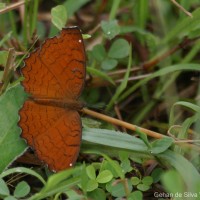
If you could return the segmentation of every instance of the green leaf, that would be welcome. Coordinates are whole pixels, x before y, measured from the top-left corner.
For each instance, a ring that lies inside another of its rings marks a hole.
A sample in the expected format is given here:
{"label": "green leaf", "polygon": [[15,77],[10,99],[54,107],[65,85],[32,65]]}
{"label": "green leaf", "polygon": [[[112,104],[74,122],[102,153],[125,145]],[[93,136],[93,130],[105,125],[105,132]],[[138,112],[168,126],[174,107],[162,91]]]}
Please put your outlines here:
{"label": "green leaf", "polygon": [[65,27],[65,25],[67,21],[67,12],[64,6],[63,5],[59,5],[57,6],[53,8],[52,7],[51,13],[52,19],[52,23],[60,30]]}
{"label": "green leaf", "polygon": [[93,165],[90,165],[86,167],[86,171],[89,178],[94,180],[95,178],[96,180],[96,174],[95,169]]}
{"label": "green leaf", "polygon": [[129,157],[129,153],[125,151],[120,151],[119,153],[119,157],[121,162],[121,166],[124,171],[124,173],[126,173],[132,171],[131,163],[130,162]]}
{"label": "green leaf", "polygon": [[137,189],[141,191],[145,191],[149,190],[150,186],[149,188],[149,185],[143,184],[138,184],[137,187]]}
{"label": "green leaf", "polygon": [[153,182],[156,183],[160,181],[161,175],[164,171],[162,168],[156,168],[156,170],[155,168],[151,174],[152,179],[153,177]]}
{"label": "green leaf", "polygon": [[132,177],[131,180],[132,185],[134,185],[134,186],[139,184],[141,181],[138,177]]}
{"label": "green leaf", "polygon": [[150,148],[151,153],[156,154],[161,153],[165,151],[173,144],[174,141],[175,140],[169,137],[163,137],[163,138],[155,140],[155,141],[151,143],[151,150]]}
{"label": "green leaf", "polygon": [[98,182],[95,180],[90,179],[87,184],[87,191],[89,192],[94,190],[98,188]]}
{"label": "green leaf", "polygon": [[95,144],[107,145],[107,146],[120,148],[124,149],[131,150],[138,152],[143,152],[147,153],[147,147],[141,139],[135,137],[122,132],[104,129],[86,128],[84,128],[83,131],[83,135],[82,139],[85,141],[94,143]]}
{"label": "green leaf", "polygon": [[149,186],[153,183],[153,178],[151,176],[147,176],[142,179],[142,183]]}
{"label": "green leaf", "polygon": [[25,197],[30,191],[30,186],[24,181],[20,182],[19,182],[16,187],[14,191],[14,196],[18,198]]}
{"label": "green leaf", "polygon": [[83,163],[80,177],[80,182],[79,186],[83,191],[85,194],[87,191],[87,183],[89,180],[89,178],[86,171],[86,167],[85,163]]}
{"label": "green leaf", "polygon": [[128,200],[142,200],[143,199],[143,195],[141,191],[136,191],[132,192],[128,197]]}
{"label": "green leaf", "polygon": [[118,59],[126,57],[129,55],[130,46],[128,42],[124,39],[118,39],[114,41],[110,48],[108,52],[108,56],[111,58],[115,58]]}
{"label": "green leaf", "polygon": [[146,134],[142,132],[141,132],[139,128],[136,128],[136,132],[139,136],[144,142],[147,146],[149,148],[151,148],[151,144],[148,140],[147,134]]}
{"label": "green leaf", "polygon": [[33,170],[27,168],[21,167],[18,167],[14,168],[8,169],[1,173],[0,175],[0,179],[7,176],[12,174],[15,173],[25,173],[31,175],[31,176],[35,176],[37,178],[45,185],[46,183],[42,176],[39,176],[41,175],[37,173]]}
{"label": "green leaf", "polygon": [[112,84],[115,85],[115,83],[106,73],[96,69],[92,67],[87,67],[87,72],[93,75],[99,76],[100,77],[108,81]]}
{"label": "green leaf", "polygon": [[185,191],[184,183],[183,180],[178,172],[174,170],[171,170],[166,172],[162,175],[161,179],[163,184],[168,192],[173,193],[174,193],[174,194],[178,192],[179,193],[184,193]]}
{"label": "green leaf", "polygon": [[101,44],[97,44],[99,45],[94,46],[92,50],[92,54],[95,59],[100,62],[104,60],[106,57],[106,51],[103,45]]}
{"label": "green leaf", "polygon": [[75,0],[77,1],[71,0],[67,0],[67,2],[66,0],[64,4],[63,4],[67,10],[68,16],[69,17],[70,17],[83,6],[91,0]]}
{"label": "green leaf", "polygon": [[10,196],[6,196],[8,197],[4,198],[4,200],[19,200],[15,198],[16,197]]}
{"label": "green leaf", "polygon": [[[107,191],[111,193],[112,195],[112,196],[121,198],[125,196],[126,195],[125,190],[124,183],[120,182],[115,182],[115,180],[112,181],[107,184],[106,183],[106,187]],[[130,180],[128,180],[128,190],[130,191],[132,190],[132,186]]]}
{"label": "green leaf", "polygon": [[0,165],[0,173],[12,162],[21,154],[25,151],[27,145],[25,144],[24,140],[20,138],[21,131],[18,125],[17,124],[19,120],[19,118],[18,111],[24,101],[26,97],[26,95],[23,90],[22,86],[18,85],[14,87],[13,87],[8,90],[1,96],[0,97],[0,131],[0,156],[1,160]]}
{"label": "green leaf", "polygon": [[78,192],[76,191],[72,189],[70,190],[65,191],[66,195],[67,195],[69,200],[77,200],[84,199],[84,196],[80,194],[76,193]]}
{"label": "green leaf", "polygon": [[187,137],[188,135],[188,130],[191,126],[191,125],[196,122],[200,119],[200,115],[198,112],[197,114],[193,115],[195,116],[189,117],[182,123],[181,130],[177,138],[181,138],[184,139],[189,137]]}
{"label": "green leaf", "polygon": [[105,171],[101,171],[98,175],[96,179],[97,182],[100,183],[106,183],[110,181],[113,177],[112,173],[108,170],[103,170]]}
{"label": "green leaf", "polygon": [[90,198],[88,199],[97,200],[106,200],[106,196],[105,191],[100,188],[95,189],[94,191],[86,193],[88,194],[86,195]]}
{"label": "green leaf", "polygon": [[105,70],[111,70],[115,68],[117,66],[118,62],[118,61],[114,59],[107,58],[104,60],[103,61],[101,65],[101,68]]}
{"label": "green leaf", "polygon": [[120,33],[120,28],[117,22],[117,20],[113,20],[109,21],[102,21],[101,23],[101,27],[106,37],[111,40],[112,39],[117,35]]}
{"label": "green leaf", "polygon": [[179,101],[175,103],[172,107],[170,111],[170,121],[169,119],[170,126],[172,126],[174,122],[174,118],[175,108],[178,106],[182,106],[189,109],[194,112],[198,112],[196,113],[200,114],[200,106],[194,104],[189,102],[183,101]]}
{"label": "green leaf", "polygon": [[74,186],[80,184],[81,180],[80,178],[82,173],[81,167],[77,167],[66,170],[64,170],[58,173],[51,175],[48,179],[47,183],[42,189],[42,190],[31,197],[28,199],[31,200],[46,199],[46,197],[49,197],[54,195],[58,193],[62,193],[70,189]]}
{"label": "green leaf", "polygon": [[7,185],[3,179],[0,179],[0,196],[3,195],[1,196],[6,196],[10,195],[10,192],[7,186]]}
{"label": "green leaf", "polygon": [[164,161],[168,164],[169,164],[176,169],[179,174],[180,174],[184,181],[185,186],[187,187],[187,191],[194,192],[199,192],[200,180],[200,174],[192,164],[191,162],[190,162],[185,158],[181,155],[176,153],[169,150],[168,150],[161,154],[158,154],[157,156],[158,158],[163,160]]}

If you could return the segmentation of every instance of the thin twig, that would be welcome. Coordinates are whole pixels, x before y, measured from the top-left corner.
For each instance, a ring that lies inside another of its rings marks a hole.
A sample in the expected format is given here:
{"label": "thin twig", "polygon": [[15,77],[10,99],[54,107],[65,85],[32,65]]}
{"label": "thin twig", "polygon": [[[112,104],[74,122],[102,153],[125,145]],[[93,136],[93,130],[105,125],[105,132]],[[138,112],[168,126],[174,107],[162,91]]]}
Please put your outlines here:
{"label": "thin twig", "polygon": [[144,133],[148,135],[149,136],[159,139],[163,138],[165,136],[161,134],[144,128],[128,123],[114,118],[108,116],[88,109],[86,108],[84,108],[80,111],[82,112],[89,115],[102,120],[106,121],[115,125],[121,126],[133,131],[139,131]]}
{"label": "thin twig", "polygon": [[183,7],[178,3],[177,4],[176,0],[171,0],[171,2],[175,5],[187,15],[192,18],[193,17],[191,13],[189,12]]}
{"label": "thin twig", "polygon": [[6,6],[7,7],[0,10],[0,14],[6,13],[7,12],[11,10],[13,10],[19,7],[20,6],[24,5],[25,1],[23,0],[24,1],[17,2],[10,5]]}

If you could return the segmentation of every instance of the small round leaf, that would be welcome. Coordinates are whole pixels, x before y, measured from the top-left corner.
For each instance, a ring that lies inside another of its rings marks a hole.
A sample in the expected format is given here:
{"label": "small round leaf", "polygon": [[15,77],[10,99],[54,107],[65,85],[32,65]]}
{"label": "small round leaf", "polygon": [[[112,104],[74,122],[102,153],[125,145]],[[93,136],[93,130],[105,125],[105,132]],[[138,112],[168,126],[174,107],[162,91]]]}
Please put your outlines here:
{"label": "small round leaf", "polygon": [[142,183],[149,186],[153,183],[153,178],[151,176],[147,176],[142,179]]}
{"label": "small round leaf", "polygon": [[142,184],[138,184],[137,187],[137,189],[141,191],[145,191],[149,190],[150,187],[148,185]]}
{"label": "small round leaf", "polygon": [[18,183],[16,187],[14,192],[14,196],[18,198],[25,197],[30,191],[30,187],[25,181],[21,181],[23,182]]}
{"label": "small round leaf", "polygon": [[109,50],[108,55],[110,58],[114,58],[118,59],[126,57],[129,55],[130,47],[128,42],[124,39],[118,39],[114,41]]}
{"label": "small round leaf", "polygon": [[98,184],[96,180],[89,180],[87,184],[87,191],[89,192],[95,190],[97,187],[98,189]]}
{"label": "small round leaf", "polygon": [[116,67],[118,62],[116,61],[118,60],[112,59],[105,59],[102,63],[101,68],[102,66],[102,69],[106,70],[110,70],[115,68]]}
{"label": "small round leaf", "polygon": [[10,194],[9,190],[4,180],[2,179],[0,179],[0,195],[6,196]]}
{"label": "small round leaf", "polygon": [[137,185],[142,181],[137,177],[132,177],[131,180],[132,185]]}
{"label": "small round leaf", "polygon": [[96,180],[96,173],[94,168],[93,165],[90,165],[86,167],[86,172],[89,178],[94,180],[95,178]]}
{"label": "small round leaf", "polygon": [[65,28],[65,25],[67,21],[67,12],[64,6],[63,5],[59,5],[57,6],[53,8],[52,7],[51,14],[52,18],[52,22],[60,31],[64,26]]}
{"label": "small round leaf", "polygon": [[96,179],[98,183],[106,183],[110,181],[113,177],[113,175],[109,170],[105,170],[100,173],[99,174]]}

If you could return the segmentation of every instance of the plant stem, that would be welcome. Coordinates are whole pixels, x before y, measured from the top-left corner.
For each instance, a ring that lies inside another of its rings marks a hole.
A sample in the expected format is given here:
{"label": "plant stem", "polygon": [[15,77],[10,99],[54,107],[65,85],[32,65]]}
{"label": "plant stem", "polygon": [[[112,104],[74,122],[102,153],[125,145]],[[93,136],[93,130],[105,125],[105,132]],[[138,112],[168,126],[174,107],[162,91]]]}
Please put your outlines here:
{"label": "plant stem", "polygon": [[99,113],[96,112],[88,109],[86,108],[84,108],[80,111],[82,112],[89,115],[102,120],[106,121],[115,125],[121,126],[130,130],[135,131],[139,131],[144,133],[149,136],[159,139],[163,138],[165,136],[161,134],[144,128],[138,126],[122,121],[115,118],[110,117],[106,115]]}
{"label": "plant stem", "polygon": [[9,51],[6,65],[4,71],[4,73],[2,79],[2,86],[0,86],[0,95],[6,90],[7,86],[8,85],[13,72],[14,64],[15,56],[15,52],[14,48],[10,48]]}

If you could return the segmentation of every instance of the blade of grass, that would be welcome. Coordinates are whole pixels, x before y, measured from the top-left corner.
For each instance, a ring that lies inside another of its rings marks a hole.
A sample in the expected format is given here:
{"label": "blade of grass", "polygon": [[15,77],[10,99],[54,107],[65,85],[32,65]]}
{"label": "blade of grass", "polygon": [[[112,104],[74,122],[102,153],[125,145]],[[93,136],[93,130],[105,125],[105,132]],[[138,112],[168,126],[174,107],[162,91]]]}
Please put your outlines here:
{"label": "blade of grass", "polygon": [[25,0],[25,5],[24,20],[23,31],[23,35],[24,45],[26,49],[28,42],[28,29],[29,31],[28,26],[28,0]]}
{"label": "blade of grass", "polygon": [[111,76],[109,76],[105,73],[99,70],[92,67],[87,67],[87,72],[93,75],[99,76],[100,77],[108,81],[113,85],[116,85],[114,81],[109,77]]}
{"label": "blade of grass", "polygon": [[130,72],[130,71],[132,64],[132,47],[130,44],[129,59],[127,69],[126,74],[125,72],[124,80],[119,86],[116,91],[116,92],[112,98],[111,99],[107,106],[106,111],[110,110],[111,108],[118,99],[122,92],[126,89],[127,85]]}
{"label": "blade of grass", "polygon": [[33,12],[31,17],[30,18],[31,22],[30,20],[31,28],[31,37],[34,32],[36,28],[37,19],[37,15],[38,11],[39,0],[34,0],[33,3]]}
{"label": "blade of grass", "polygon": [[200,65],[198,64],[190,63],[192,64],[186,63],[188,64],[179,64],[170,66],[159,70],[154,73],[148,77],[138,82],[127,90],[127,91],[122,94],[118,100],[118,101],[122,101],[123,100],[137,89],[142,85],[153,79],[157,77],[163,76],[173,72],[180,71],[200,71]]}
{"label": "blade of grass", "polygon": [[116,16],[120,2],[122,1],[120,0],[113,0],[112,5],[111,11],[109,17],[109,19],[110,21],[116,18]]}

